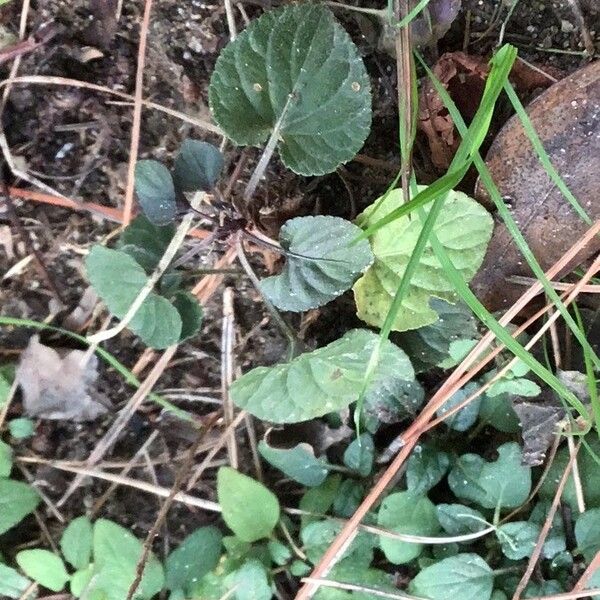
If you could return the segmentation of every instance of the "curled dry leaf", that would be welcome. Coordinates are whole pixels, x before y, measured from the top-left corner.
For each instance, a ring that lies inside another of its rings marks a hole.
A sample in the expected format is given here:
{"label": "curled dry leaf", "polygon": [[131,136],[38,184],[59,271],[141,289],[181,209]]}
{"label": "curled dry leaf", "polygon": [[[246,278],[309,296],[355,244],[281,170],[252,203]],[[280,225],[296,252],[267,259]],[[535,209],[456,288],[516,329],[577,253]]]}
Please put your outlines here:
{"label": "curled dry leaf", "polygon": [[550,446],[557,432],[557,425],[563,417],[565,412],[562,406],[548,403],[536,402],[523,402],[514,405],[514,409],[520,420],[522,430],[523,444],[522,463],[529,466],[537,466],[543,464],[547,450]]}
{"label": "curled dry leaf", "polygon": [[[480,103],[489,69],[488,63],[483,57],[471,55],[458,51],[443,54],[434,66],[433,72],[455,103],[466,122],[470,123]],[[426,136],[431,152],[431,158],[435,167],[444,170],[448,168],[460,143],[460,138],[452,119],[430,80],[426,78],[423,82],[419,98],[419,112],[418,127]],[[538,90],[547,88],[557,79],[562,78],[562,72],[552,67],[541,69],[517,60],[514,65],[509,78],[519,92],[529,97]]]}
{"label": "curled dry leaf", "polygon": [[[589,226],[582,220],[549,177],[529,141],[519,119],[515,115],[505,126],[495,140],[487,156],[487,164],[501,194],[510,205],[515,221],[544,271],[561,258],[576,240],[580,239]],[[595,62],[555,84],[531,103],[527,111],[551,161],[593,222],[600,217],[600,204],[597,193],[600,182],[600,62]],[[509,280],[514,276],[533,276],[504,224],[497,219],[493,236],[481,270],[472,282],[472,288],[489,310],[493,311],[505,309],[516,301],[524,291],[524,287]],[[596,239],[584,248],[559,276],[564,275],[600,250],[600,240]],[[480,201],[488,201],[487,194],[480,182],[475,193]]]}
{"label": "curled dry leaf", "polygon": [[100,395],[92,388],[98,376],[97,369],[97,357],[93,354],[84,362],[85,351],[69,350],[61,354],[56,350],[40,343],[39,336],[33,336],[22,354],[16,373],[16,378],[23,392],[23,402],[25,411],[29,416],[55,420],[90,421],[107,412],[106,408],[101,402]]}
{"label": "curled dry leaf", "polygon": [[[469,121],[475,113],[482,95],[489,67],[482,57],[471,56],[463,52],[452,52],[443,54],[432,69],[434,73],[456,103],[465,120]],[[426,79],[421,91],[419,101],[418,127],[426,135],[430,148],[433,165],[441,169],[447,169],[460,143],[460,138],[456,130],[452,119],[430,80]]]}

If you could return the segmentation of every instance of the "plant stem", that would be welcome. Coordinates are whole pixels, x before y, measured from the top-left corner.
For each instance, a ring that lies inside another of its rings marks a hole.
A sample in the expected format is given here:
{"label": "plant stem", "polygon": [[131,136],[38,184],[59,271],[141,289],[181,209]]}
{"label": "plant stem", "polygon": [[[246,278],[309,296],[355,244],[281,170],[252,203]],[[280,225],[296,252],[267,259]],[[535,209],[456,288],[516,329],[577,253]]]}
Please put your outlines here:
{"label": "plant stem", "polygon": [[289,344],[289,360],[292,360],[296,355],[297,350],[300,343],[295,334],[283,318],[277,309],[261,290],[260,286],[260,282],[248,260],[244,252],[242,240],[240,235],[237,235],[236,244],[237,255],[239,260],[255,288],[261,296],[264,303],[285,336],[288,340]]}
{"label": "plant stem", "polygon": [[277,120],[259,161],[248,183],[243,196],[244,201],[248,202],[253,195],[259,182],[263,175],[274,152],[276,146],[279,141],[280,133],[284,120],[292,100],[296,97],[293,90],[289,95],[280,116]]}

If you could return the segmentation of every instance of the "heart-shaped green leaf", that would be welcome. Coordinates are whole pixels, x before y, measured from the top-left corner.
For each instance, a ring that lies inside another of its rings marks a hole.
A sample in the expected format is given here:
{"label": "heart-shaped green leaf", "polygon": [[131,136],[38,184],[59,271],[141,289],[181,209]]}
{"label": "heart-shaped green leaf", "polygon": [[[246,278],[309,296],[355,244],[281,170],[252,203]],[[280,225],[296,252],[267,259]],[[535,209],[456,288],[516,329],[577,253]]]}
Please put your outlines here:
{"label": "heart-shaped green leaf", "polygon": [[314,175],[327,173],[353,158],[362,146],[368,134],[371,121],[371,100],[369,79],[357,49],[346,32],[337,22],[330,11],[321,5],[307,3],[287,6],[267,12],[253,22],[234,40],[229,43],[218,58],[209,88],[209,103],[216,122],[235,143],[242,145],[260,145],[266,141],[273,129],[277,126],[280,155],[285,165],[299,174]]}
{"label": "heart-shaped green leaf", "polygon": [[449,354],[452,343],[461,340],[470,340],[478,338],[477,323],[471,311],[466,304],[460,301],[454,305],[434,297],[430,301],[430,306],[437,314],[439,318],[433,324],[413,330],[403,332],[399,337],[399,344],[405,349],[417,373],[425,371],[435,365],[447,369],[458,364],[459,360],[454,360]]}
{"label": "heart-shaped green leaf", "polygon": [[0,564],[0,597],[6,597],[12,599],[17,599],[22,598],[24,593],[31,584],[31,581],[24,577],[15,570],[1,563]]}
{"label": "heart-shaped green leaf", "polygon": [[219,561],[222,547],[222,534],[215,526],[206,526],[198,529],[185,538],[181,544],[168,556],[165,565],[165,584],[168,589],[174,591],[180,589],[188,591],[192,584],[216,567]]}
{"label": "heart-shaped green leaf", "polygon": [[39,496],[32,487],[25,483],[8,479],[0,479],[0,535],[20,522],[23,518],[34,510],[39,502]]}
{"label": "heart-shaped green leaf", "polygon": [[498,448],[498,457],[496,461],[487,462],[480,456],[476,454],[465,454],[460,457],[448,477],[448,482],[451,489],[458,498],[475,502],[485,508],[494,509],[498,506],[509,508],[514,508],[521,505],[527,498],[531,489],[531,468],[523,465],[521,450],[517,443],[512,442],[504,444]]}
{"label": "heart-shaped green leaf", "polygon": [[[123,600],[126,596],[136,576],[137,566],[143,553],[142,543],[126,529],[108,520],[100,519],[94,524],[93,538],[94,574],[87,591],[91,597],[105,598],[107,600]],[[162,566],[152,552],[146,560],[142,578],[139,584],[135,597],[141,600],[148,600],[156,595],[162,589],[164,582],[164,576]]]}
{"label": "heart-shaped green leaf", "polygon": [[450,466],[450,458],[448,454],[426,445],[419,445],[416,446],[407,462],[406,480],[408,490],[415,494],[424,494],[439,483],[447,472]]}
{"label": "heart-shaped green leaf", "polygon": [[175,232],[175,227],[171,225],[159,227],[153,224],[143,215],[139,215],[125,228],[119,239],[118,245],[118,249],[128,253],[141,265],[148,274],[154,271],[172,239]]}
{"label": "heart-shaped green leaf", "polygon": [[[370,325],[381,327],[387,315],[422,228],[422,221],[418,214],[405,215],[376,231],[370,239],[376,261],[356,283],[353,288],[359,317]],[[483,260],[493,227],[493,219],[482,206],[461,192],[449,191],[433,230],[455,266],[467,282],[475,275]],[[393,330],[400,331],[415,329],[435,322],[439,316],[430,305],[430,300],[434,297],[453,302],[457,299],[453,285],[444,272],[428,242],[393,325]],[[383,201],[379,199],[358,217],[357,223],[365,229],[404,203],[401,189],[391,191]],[[426,214],[431,207],[430,203],[423,208]]]}
{"label": "heart-shaped green leaf", "polygon": [[175,294],[173,301],[173,305],[179,314],[182,324],[179,341],[183,341],[192,337],[199,331],[202,324],[203,316],[203,310],[201,306],[194,295],[188,292],[180,291]]}
{"label": "heart-shaped green leaf", "polygon": [[371,472],[373,466],[375,451],[374,441],[370,434],[364,433],[352,441],[345,451],[343,457],[344,464],[350,469],[356,472],[363,477],[367,477]]}
{"label": "heart-shaped green leaf", "polygon": [[[91,284],[107,306],[110,312],[118,318],[123,318],[147,281],[147,277],[143,268],[127,253],[97,245],[90,250],[86,262],[86,267]],[[155,293],[151,292],[130,322],[129,328],[139,336],[149,347],[164,348],[178,342],[182,331],[182,321],[176,308],[165,298]]]}
{"label": "heart-shaped green leaf", "polygon": [[[258,367],[247,373],[233,383],[230,389],[231,398],[235,404],[261,419],[277,423],[288,423],[304,421],[346,408],[352,403],[357,401],[371,354],[378,341],[378,336],[370,331],[358,329],[347,333],[341,338],[322,348],[300,355],[290,362],[267,367]],[[414,373],[410,362],[402,350],[389,341],[384,344],[378,366],[366,393],[370,393],[382,386],[387,386],[390,381],[414,381]]]}
{"label": "heart-shaped green leaf", "polygon": [[409,591],[415,595],[433,600],[445,600],[449,598],[456,598],[462,600],[489,600],[492,594],[494,575],[493,571],[481,557],[473,553],[463,553],[443,560],[420,571],[410,584]]}
{"label": "heart-shaped green leaf", "polygon": [[213,188],[220,175],[223,165],[223,157],[217,148],[211,144],[193,139],[186,139],[182,144],[174,165],[173,178],[177,190],[185,192],[192,192],[201,190],[208,191]]}
{"label": "heart-shaped green leaf", "polygon": [[148,219],[157,226],[162,226],[171,223],[175,218],[177,210],[176,201],[176,194],[173,179],[169,171],[162,163],[152,160],[139,160],[135,168],[135,189],[141,209]]}
{"label": "heart-shaped green leaf", "polygon": [[357,226],[339,217],[325,216],[310,216],[295,218],[286,222],[280,232],[280,244],[286,252],[286,264],[281,274],[264,279],[261,283],[261,289],[276,306],[283,310],[298,312],[322,306],[348,290],[357,278],[374,261],[368,240],[364,240],[351,244],[362,231]]}
{"label": "heart-shaped green leaf", "polygon": [[472,508],[459,504],[438,504],[436,507],[438,519],[444,531],[450,535],[462,535],[481,531],[487,527],[488,525],[483,515],[478,511]]}
{"label": "heart-shaped green leaf", "polygon": [[539,525],[525,521],[518,521],[502,524],[496,531],[496,535],[501,544],[501,548],[504,555],[511,560],[519,560],[531,556],[539,536],[541,528]]}
{"label": "heart-shaped green leaf", "polygon": [[303,485],[311,487],[320,485],[327,477],[328,471],[326,462],[316,457],[313,449],[308,443],[300,443],[291,448],[278,448],[268,445],[263,439],[258,446],[258,450],[264,459],[290,477]]}
{"label": "heart-shaped green leaf", "polygon": [[81,516],[71,521],[61,537],[60,546],[65,559],[76,569],[84,569],[90,562],[91,558],[93,538],[92,525],[89,519],[85,516]]}
{"label": "heart-shaped green leaf", "polygon": [[[406,491],[391,494],[384,499],[379,510],[377,523],[381,527],[399,533],[418,536],[430,536],[438,532],[440,528],[435,505],[425,496]],[[423,544],[402,541],[385,536],[380,536],[380,546],[389,561],[395,564],[404,564],[419,556],[424,548]]]}
{"label": "heart-shaped green leaf", "polygon": [[16,557],[16,561],[25,574],[44,587],[55,592],[61,591],[64,587],[69,577],[64,564],[61,558],[55,554],[47,550],[41,549],[34,549],[20,551]]}
{"label": "heart-shaped green leaf", "polygon": [[250,543],[270,535],[279,519],[280,513],[280,507],[276,496],[261,483],[229,467],[223,467],[218,470],[217,481],[217,488],[218,500],[222,510],[223,519],[240,540]]}

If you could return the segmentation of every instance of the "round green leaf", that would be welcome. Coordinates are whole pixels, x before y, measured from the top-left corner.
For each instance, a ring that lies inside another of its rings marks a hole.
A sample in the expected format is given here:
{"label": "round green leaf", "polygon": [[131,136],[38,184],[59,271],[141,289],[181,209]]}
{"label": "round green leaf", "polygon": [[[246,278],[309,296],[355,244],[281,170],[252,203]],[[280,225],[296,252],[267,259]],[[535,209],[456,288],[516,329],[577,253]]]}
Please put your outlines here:
{"label": "round green leaf", "polygon": [[501,544],[501,548],[504,555],[511,560],[519,560],[531,556],[540,533],[541,527],[534,523],[523,521],[518,521],[504,524],[497,528],[496,535]]}
{"label": "round green leaf", "polygon": [[[357,401],[371,354],[379,339],[373,332],[358,329],[348,332],[343,337],[324,347],[298,356],[290,362],[254,369],[235,381],[230,388],[231,398],[236,405],[263,420],[278,423],[287,423],[307,420],[346,408],[353,402]],[[414,382],[414,372],[407,357],[402,350],[387,340],[381,352],[379,363],[367,391],[368,395],[382,387],[388,387],[395,382]]]}
{"label": "round green leaf", "polygon": [[210,82],[209,103],[216,122],[235,143],[242,145],[259,145],[265,142],[278,122],[279,152],[285,165],[297,173],[305,175],[319,175],[333,171],[341,164],[352,159],[362,146],[369,132],[371,121],[371,100],[369,79],[357,49],[346,32],[337,22],[330,11],[321,5],[308,3],[288,6],[267,12],[253,22],[234,40],[229,43],[219,56]]}
{"label": "round green leaf", "polygon": [[71,521],[61,537],[60,546],[65,559],[77,570],[84,569],[90,563],[92,550],[92,525],[89,519],[85,516],[81,516]]}
{"label": "round green leaf", "polygon": [[177,189],[185,192],[208,191],[213,188],[220,175],[223,165],[223,156],[216,147],[209,143],[191,139],[186,139],[182,144],[174,165],[173,178]]}
{"label": "round green leaf", "polygon": [[31,581],[24,577],[15,570],[1,563],[0,564],[0,597],[4,598],[5,597],[13,599],[20,599],[24,593],[31,584]]}
{"label": "round green leaf", "polygon": [[203,310],[196,297],[191,293],[183,291],[178,291],[173,298],[173,304],[179,315],[182,323],[180,341],[186,340],[197,334],[201,327],[203,318]]}
{"label": "round green leaf", "polygon": [[[126,529],[110,521],[104,519],[100,519],[94,523],[93,538],[93,549],[95,569],[95,574],[92,581],[90,592],[103,593],[108,600],[123,600],[127,595],[129,589],[135,578],[137,565],[142,553],[142,543]],[[149,600],[162,589],[164,582],[163,568],[154,555],[150,554],[143,572],[143,576],[135,597],[144,600]]]}
{"label": "round green leaf", "polygon": [[188,536],[184,540],[168,557],[165,564],[165,586],[170,590],[182,589],[189,592],[190,586],[216,567],[219,561],[222,545],[222,534],[216,527],[209,526],[198,529]]}
{"label": "round green leaf", "polygon": [[272,590],[268,580],[264,565],[259,560],[249,560],[237,570],[227,576],[226,581],[227,588],[234,591],[233,599],[237,600],[271,600],[273,596]]}
{"label": "round green leaf", "polygon": [[19,418],[11,419],[8,424],[9,431],[12,437],[19,440],[27,438],[33,436],[35,429],[34,423],[31,419],[24,417]]}
{"label": "round green leaf", "polygon": [[450,467],[450,459],[447,453],[439,451],[429,446],[420,444],[415,447],[407,462],[407,469],[406,474],[407,490],[415,494],[424,494],[440,482]]}
{"label": "round green leaf", "polygon": [[52,591],[57,592],[61,591],[70,578],[60,557],[47,550],[39,549],[25,550],[18,553],[15,560],[26,575],[44,587]]}
{"label": "round green leaf", "polygon": [[509,508],[519,507],[528,497],[531,487],[531,468],[521,464],[522,460],[521,450],[518,444],[511,442],[498,447],[498,457],[496,461],[487,462],[477,454],[465,454],[460,457],[448,477],[448,482],[451,489],[458,498],[475,502],[485,508],[495,509],[497,506]]}
{"label": "round green leaf", "polygon": [[[402,216],[376,231],[370,239],[375,258],[375,262],[356,283],[353,288],[359,317],[370,325],[382,327],[422,229],[423,224],[418,213]],[[481,265],[493,228],[493,219],[481,205],[461,192],[449,191],[434,227],[434,232],[455,266],[467,282],[471,280]],[[393,330],[400,331],[415,329],[434,323],[439,316],[429,302],[434,297],[451,302],[456,300],[454,288],[434,254],[428,241],[393,324]],[[396,189],[387,194],[384,200],[380,198],[357,218],[358,224],[365,229],[403,204],[402,189]],[[431,207],[429,203],[422,209],[427,214]],[[419,190],[426,188],[420,185]]]}
{"label": "round green leaf", "polygon": [[[121,251],[109,249],[103,246],[94,245],[86,258],[86,268],[90,282],[98,294],[106,304],[110,312],[118,318],[123,318],[147,281],[147,277],[143,268],[129,255]],[[149,346],[156,348],[165,348],[178,342],[182,332],[182,321],[176,308],[165,298],[151,291],[129,324],[129,328],[135,333]]]}
{"label": "round green leaf", "polygon": [[[379,510],[377,523],[381,527],[399,533],[420,536],[431,536],[440,530],[435,506],[426,496],[414,494],[410,492],[399,492],[391,494],[384,499]],[[380,536],[380,546],[389,561],[395,564],[405,564],[420,555],[423,549],[423,544],[401,541],[385,536]]]}
{"label": "round green leaf", "polygon": [[594,508],[586,511],[578,516],[575,526],[575,536],[578,546],[579,551],[588,562],[592,560],[597,552],[600,551],[600,508]]}
{"label": "round green leaf", "polygon": [[259,482],[228,467],[223,467],[219,469],[217,480],[217,488],[218,500],[222,510],[222,516],[225,522],[239,539],[246,542],[253,542],[269,535],[279,520],[280,510],[279,503],[275,495]]}
{"label": "round green leaf", "polygon": [[345,451],[343,456],[344,464],[350,469],[355,471],[363,477],[367,477],[371,472],[373,466],[375,449],[372,435],[365,433],[352,441]]}
{"label": "round green leaf", "polygon": [[[477,397],[464,407],[457,412],[448,417],[444,422],[449,428],[458,431],[463,432],[467,430],[474,424],[478,417],[481,401],[481,397]],[[436,412],[439,417],[443,417],[448,412],[460,404],[479,389],[480,386],[476,383],[472,382],[466,385],[450,397],[444,403]]]}
{"label": "round green leaf", "polygon": [[39,497],[35,490],[26,483],[15,481],[8,479],[0,479],[0,535],[17,524],[27,515],[35,510],[39,502]]}
{"label": "round green leaf", "polygon": [[489,600],[492,594],[494,576],[492,570],[483,559],[476,554],[470,553],[463,553],[443,560],[424,569],[411,581],[409,591],[415,595],[433,600],[445,600],[452,598],[463,600]]}
{"label": "round green leaf", "polygon": [[297,312],[311,309],[326,304],[349,289],[357,278],[373,261],[373,257],[368,240],[352,243],[361,232],[360,228],[342,218],[329,216],[309,216],[295,218],[287,221],[280,231],[280,244],[286,252],[286,263],[281,274],[261,280],[261,289],[279,309]]}
{"label": "round green leaf", "polygon": [[12,459],[12,450],[10,446],[0,440],[0,478],[4,478],[9,476],[12,469],[13,460]]}
{"label": "round green leaf", "polygon": [[176,200],[176,194],[172,176],[167,168],[160,162],[153,160],[139,160],[135,168],[135,189],[140,206],[144,214],[154,225],[161,226],[169,224],[175,219],[177,211]]}
{"label": "round green leaf", "polygon": [[316,458],[312,447],[306,443],[301,443],[291,448],[277,448],[269,445],[263,440],[258,444],[258,449],[262,457],[285,474],[303,485],[311,487],[320,485],[325,479],[328,473],[327,464],[323,460]]}

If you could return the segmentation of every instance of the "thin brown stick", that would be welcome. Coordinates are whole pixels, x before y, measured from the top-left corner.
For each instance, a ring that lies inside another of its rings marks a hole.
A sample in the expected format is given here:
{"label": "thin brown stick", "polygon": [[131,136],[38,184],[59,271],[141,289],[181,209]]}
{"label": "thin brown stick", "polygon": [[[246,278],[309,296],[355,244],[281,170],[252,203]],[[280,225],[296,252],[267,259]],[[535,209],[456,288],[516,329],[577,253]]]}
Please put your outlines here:
{"label": "thin brown stick", "polygon": [[16,392],[18,385],[16,378],[12,384],[7,397],[4,402],[4,403],[0,409],[0,431],[4,424],[8,411]]}
{"label": "thin brown stick", "polygon": [[177,494],[180,490],[184,480],[193,462],[197,450],[205,435],[212,427],[216,421],[215,416],[206,426],[199,431],[196,439],[188,451],[186,459],[179,469],[169,495],[164,502],[161,507],[154,523],[147,535],[143,545],[142,553],[136,567],[136,574],[127,594],[126,600],[132,600],[133,597],[142,579],[144,568],[150,554],[152,544],[160,529]]}
{"label": "thin brown stick", "polygon": [[[64,464],[60,461],[53,461],[49,460],[40,462],[58,470],[73,473],[85,477],[90,477],[101,480],[115,483],[165,498],[169,497],[171,490],[168,488],[112,473],[108,473],[92,468],[76,467]],[[213,512],[221,512],[221,508],[219,504],[205,499],[192,496],[183,492],[180,492],[175,495],[175,500],[184,504],[196,507]]]}
{"label": "thin brown stick", "polygon": [[[14,84],[52,85],[63,86],[69,86],[97,91],[103,93],[109,94],[125,100],[127,104],[133,105],[134,101],[134,97],[126,93],[101,85],[75,79],[53,76],[31,75],[26,75],[5,80],[0,83],[0,88]],[[143,99],[142,104],[147,107],[158,110],[204,130],[219,135],[223,135],[222,131],[214,124],[148,100]],[[112,102],[112,104],[122,104],[118,102]]]}
{"label": "thin brown stick", "polygon": [[581,576],[573,588],[572,592],[578,592],[584,590],[587,584],[592,576],[600,567],[600,551],[598,551]]}
{"label": "thin brown stick", "polygon": [[321,578],[306,577],[302,578],[303,582],[316,585],[318,587],[322,586],[340,590],[355,591],[360,593],[383,598],[405,600],[426,600],[421,597],[414,596],[403,593],[399,591],[395,593],[383,591],[365,586],[340,582]]}
{"label": "thin brown stick", "polygon": [[241,422],[244,418],[246,413],[245,411],[241,411],[223,432],[217,441],[201,463],[195,470],[187,484],[186,488],[189,492],[195,485],[218,452],[224,446],[230,435]]}
{"label": "thin brown stick", "polygon": [[555,594],[547,596],[539,597],[532,597],[527,600],[576,600],[580,598],[587,598],[595,596],[600,593],[600,588],[594,588],[584,591],[570,592]]}
{"label": "thin brown stick", "polygon": [[513,595],[512,600],[519,600],[529,581],[541,554],[544,543],[551,528],[553,523],[554,516],[559,506],[562,495],[581,445],[581,441],[579,441],[565,468],[562,476],[558,484],[557,489],[533,551],[531,555],[526,569]]}
{"label": "thin brown stick", "polygon": [[[158,436],[158,431],[153,431],[151,435],[146,440],[122,470],[120,474],[122,476],[127,476],[133,467],[134,468],[136,462],[140,457],[150,446]],[[90,518],[97,514],[116,489],[118,484],[112,483],[99,499],[95,502],[90,511]]]}
{"label": "thin brown stick", "polygon": [[145,58],[146,53],[147,37],[149,27],[152,4],[152,0],[145,0],[144,12],[142,22],[140,28],[140,38],[138,50],[133,117],[129,159],[126,190],[123,211],[123,223],[126,227],[131,220],[134,196],[135,172],[135,168],[138,157],[141,123],[143,91]]}
{"label": "thin brown stick", "polygon": [[33,255],[36,268],[40,276],[46,283],[50,290],[61,305],[64,305],[64,298],[54,281],[47,268],[40,252],[36,249],[31,240],[28,233],[22,225],[12,200],[9,188],[3,177],[1,183],[7,213],[12,226],[21,239],[26,248],[28,253]]}
{"label": "thin brown stick", "polygon": [[[229,388],[233,380],[234,360],[233,355],[234,333],[233,289],[228,287],[224,290],[223,297],[223,311],[221,345],[221,390],[223,413],[225,425],[228,426],[233,422],[234,416],[234,406],[229,394]],[[228,455],[230,464],[234,469],[238,470],[238,452],[236,440],[236,432],[233,428],[227,439],[227,443]]]}
{"label": "thin brown stick", "polygon": [[[109,429],[99,441],[85,463],[90,466],[94,465],[100,461],[115,443],[123,429],[146,398],[166,368],[169,362],[174,355],[177,349],[177,344],[166,349],[154,366],[147,377],[126,405],[119,413],[114,422]],[[58,508],[63,506],[66,501],[79,486],[86,476],[79,474],[75,478],[61,498],[57,503]]]}

